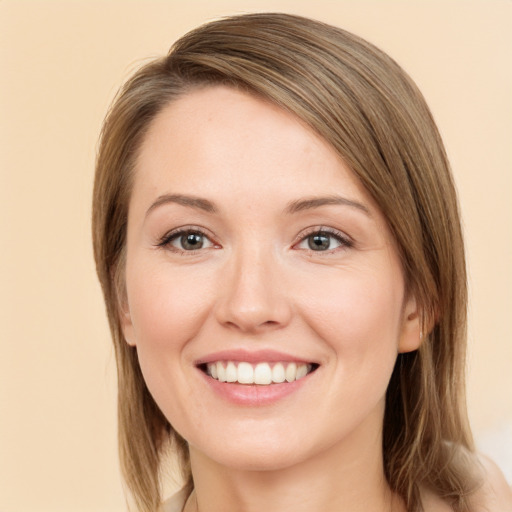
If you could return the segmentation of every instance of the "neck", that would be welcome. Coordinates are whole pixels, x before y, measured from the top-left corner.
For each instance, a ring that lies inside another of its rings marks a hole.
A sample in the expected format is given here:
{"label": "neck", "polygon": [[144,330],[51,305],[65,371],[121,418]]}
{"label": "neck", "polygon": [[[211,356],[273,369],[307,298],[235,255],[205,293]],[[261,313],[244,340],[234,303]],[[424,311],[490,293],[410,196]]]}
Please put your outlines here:
{"label": "neck", "polygon": [[337,445],[328,447],[315,455],[288,467],[262,471],[227,467],[219,464],[191,447],[190,451],[192,470],[194,476],[195,492],[189,502],[186,512],[223,512],[228,509],[243,512],[254,512],[264,510],[268,512],[317,512],[329,510],[342,510],[346,512],[382,512],[403,510],[403,503],[389,490],[383,469],[381,430],[370,435],[367,431],[363,437],[365,442],[362,446],[359,439],[347,439]]}

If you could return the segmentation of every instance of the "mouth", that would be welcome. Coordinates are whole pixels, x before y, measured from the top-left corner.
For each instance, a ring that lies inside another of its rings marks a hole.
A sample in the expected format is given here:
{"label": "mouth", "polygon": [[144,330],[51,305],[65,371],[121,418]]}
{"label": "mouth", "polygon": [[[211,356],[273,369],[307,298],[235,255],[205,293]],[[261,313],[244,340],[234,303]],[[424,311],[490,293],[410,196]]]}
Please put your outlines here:
{"label": "mouth", "polygon": [[273,384],[290,383],[302,379],[317,369],[319,365],[315,363],[277,362],[259,362],[256,364],[243,361],[226,361],[222,360],[205,363],[199,365],[199,369],[211,378],[222,383],[228,383],[249,385],[268,386]]}

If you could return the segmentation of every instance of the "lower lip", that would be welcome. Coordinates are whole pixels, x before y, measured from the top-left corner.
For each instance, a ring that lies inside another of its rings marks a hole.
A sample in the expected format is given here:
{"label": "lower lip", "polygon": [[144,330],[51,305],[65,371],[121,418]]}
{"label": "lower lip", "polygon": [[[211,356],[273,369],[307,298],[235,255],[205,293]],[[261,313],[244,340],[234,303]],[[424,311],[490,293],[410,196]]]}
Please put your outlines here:
{"label": "lower lip", "polygon": [[278,401],[292,394],[300,389],[309,379],[310,374],[300,379],[290,383],[286,382],[267,385],[258,385],[254,384],[250,385],[235,383],[231,383],[221,382],[207,375],[202,371],[198,369],[211,390],[225,400],[237,405],[253,407],[269,405]]}

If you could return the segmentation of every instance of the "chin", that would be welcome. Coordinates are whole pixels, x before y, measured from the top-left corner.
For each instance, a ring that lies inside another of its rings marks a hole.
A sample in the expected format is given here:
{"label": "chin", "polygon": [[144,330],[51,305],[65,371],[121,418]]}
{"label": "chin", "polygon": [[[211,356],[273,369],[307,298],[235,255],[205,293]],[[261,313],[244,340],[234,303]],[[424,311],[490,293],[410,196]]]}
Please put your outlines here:
{"label": "chin", "polygon": [[285,469],[300,463],[308,458],[309,453],[305,452],[303,444],[291,445],[284,440],[276,441],[277,440],[262,442],[261,438],[257,442],[245,443],[240,442],[235,445],[224,445],[220,450],[218,446],[213,448],[194,446],[191,450],[191,459],[195,454],[202,458],[205,457],[222,466],[239,471],[275,471]]}

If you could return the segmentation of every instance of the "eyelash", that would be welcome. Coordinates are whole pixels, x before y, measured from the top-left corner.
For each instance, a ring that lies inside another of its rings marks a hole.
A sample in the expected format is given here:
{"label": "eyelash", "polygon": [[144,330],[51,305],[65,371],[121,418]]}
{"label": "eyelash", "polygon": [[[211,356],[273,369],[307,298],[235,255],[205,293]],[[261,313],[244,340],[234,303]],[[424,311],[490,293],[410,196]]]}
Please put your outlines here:
{"label": "eyelash", "polygon": [[[206,234],[203,228],[191,226],[177,229],[165,234],[158,242],[156,246],[162,248],[166,248],[173,252],[183,255],[193,255],[203,250],[221,247],[213,241],[211,235]],[[354,243],[351,239],[341,232],[332,228],[321,227],[313,227],[302,233],[298,236],[292,246],[293,249],[302,243],[306,243],[310,237],[314,235],[319,236],[324,236],[335,239],[340,245],[332,249],[320,250],[317,251],[310,248],[304,248],[298,250],[305,250],[311,253],[318,253],[331,254],[340,249],[345,249],[353,247]],[[197,235],[209,241],[210,247],[187,250],[178,248],[171,245],[172,242],[186,235]]]}

